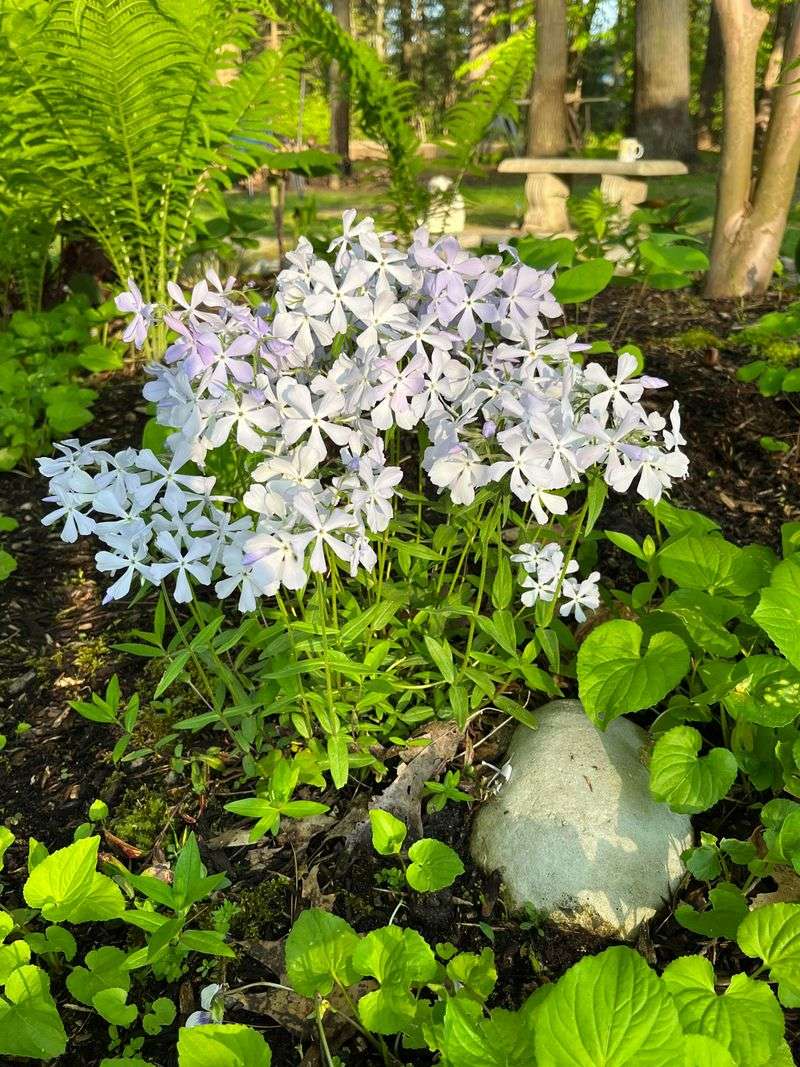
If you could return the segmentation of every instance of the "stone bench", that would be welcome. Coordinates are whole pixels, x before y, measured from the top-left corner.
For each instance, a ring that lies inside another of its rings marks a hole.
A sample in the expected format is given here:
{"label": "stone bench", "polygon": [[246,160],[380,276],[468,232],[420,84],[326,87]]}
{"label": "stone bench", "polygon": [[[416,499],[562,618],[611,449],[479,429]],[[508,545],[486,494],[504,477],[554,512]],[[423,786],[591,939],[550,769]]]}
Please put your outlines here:
{"label": "stone bench", "polygon": [[644,160],[626,161],[615,159],[522,157],[503,159],[498,168],[499,173],[518,173],[527,175],[525,187],[527,207],[521,232],[542,236],[561,234],[574,235],[569,221],[566,202],[570,192],[570,185],[561,175],[586,174],[601,175],[601,191],[607,200],[618,205],[621,217],[625,219],[647,198],[647,178],[683,175],[689,173],[686,165],[676,160]]}

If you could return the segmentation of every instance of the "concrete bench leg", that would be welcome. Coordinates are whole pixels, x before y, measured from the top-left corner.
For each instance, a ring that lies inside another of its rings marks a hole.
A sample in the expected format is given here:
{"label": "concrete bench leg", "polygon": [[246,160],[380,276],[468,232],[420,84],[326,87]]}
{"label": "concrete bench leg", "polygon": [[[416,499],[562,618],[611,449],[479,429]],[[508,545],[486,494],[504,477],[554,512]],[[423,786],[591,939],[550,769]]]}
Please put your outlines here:
{"label": "concrete bench leg", "polygon": [[571,232],[566,203],[571,191],[568,183],[559,176],[543,173],[532,173],[527,176],[525,187],[527,207],[522,228],[523,233],[539,236],[548,236]]}
{"label": "concrete bench leg", "polygon": [[639,180],[633,180],[615,175],[603,175],[601,182],[601,192],[607,201],[617,204],[622,221],[627,220],[639,204],[643,203],[647,197],[647,182]]}

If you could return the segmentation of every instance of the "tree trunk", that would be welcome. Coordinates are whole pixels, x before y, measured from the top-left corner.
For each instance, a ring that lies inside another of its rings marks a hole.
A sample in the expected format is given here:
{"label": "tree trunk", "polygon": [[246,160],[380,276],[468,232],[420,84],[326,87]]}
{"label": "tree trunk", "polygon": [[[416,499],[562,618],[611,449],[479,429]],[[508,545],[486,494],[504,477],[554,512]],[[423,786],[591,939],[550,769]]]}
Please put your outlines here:
{"label": "tree trunk", "polygon": [[634,100],[635,134],[643,145],[645,158],[676,158],[690,161],[695,155],[694,133],[689,113],[690,83],[689,20],[689,0],[638,0],[636,7],[635,53],[636,62]]}
{"label": "tree trunk", "polygon": [[375,30],[374,47],[381,61],[385,58],[385,0],[376,0],[375,13]]}
{"label": "tree trunk", "polygon": [[563,155],[568,146],[568,120],[565,99],[568,60],[567,35],[566,0],[535,0],[536,54],[528,122],[528,155],[542,157]]}
{"label": "tree trunk", "polygon": [[492,3],[488,0],[470,0],[469,7],[470,33],[468,59],[473,61],[479,58],[493,42],[493,29],[487,25],[487,21],[492,12]]}
{"label": "tree trunk", "polygon": [[772,107],[773,93],[780,75],[787,41],[796,12],[797,4],[783,2],[778,6],[775,17],[775,30],[769,57],[765,71],[756,114],[757,135],[763,138],[768,126]]}
{"label": "tree trunk", "polygon": [[400,60],[399,68],[401,79],[410,80],[412,76],[413,34],[412,0],[399,0]]}
{"label": "tree trunk", "polygon": [[724,46],[724,130],[715,219],[706,295],[713,298],[730,298],[763,293],[769,284],[782,241],[800,162],[800,70],[796,65],[800,55],[800,8],[796,12],[786,43],[782,79],[773,92],[773,104],[754,191],[751,196],[753,153],[755,134],[755,83],[758,46],[768,22],[768,13],[753,7],[750,0],[716,0]]}
{"label": "tree trunk", "polygon": [[[351,166],[349,156],[350,118],[350,108],[347,87],[338,63],[334,61],[329,65],[330,140],[331,150],[341,156],[342,160],[341,170],[344,175],[350,174]],[[349,33],[351,29],[351,0],[333,0],[333,13],[342,29]]]}
{"label": "tree trunk", "polygon": [[697,148],[701,150],[713,150],[716,146],[716,140],[712,128],[715,102],[722,87],[723,50],[719,19],[716,8],[712,3],[710,11],[708,35],[703,68],[699,88],[699,105],[697,119]]}

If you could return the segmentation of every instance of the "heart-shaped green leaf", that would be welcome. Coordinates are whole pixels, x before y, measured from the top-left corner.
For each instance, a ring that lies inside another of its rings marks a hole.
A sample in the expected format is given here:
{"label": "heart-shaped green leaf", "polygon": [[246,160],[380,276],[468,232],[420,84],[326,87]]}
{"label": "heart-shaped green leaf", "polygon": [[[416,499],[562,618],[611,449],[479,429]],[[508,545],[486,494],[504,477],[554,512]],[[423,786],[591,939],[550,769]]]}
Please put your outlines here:
{"label": "heart-shaped green leaf", "polygon": [[723,698],[724,707],[732,717],[764,726],[778,728],[791,724],[800,714],[800,672],[781,657],[765,655],[748,656],[736,664],[730,679],[736,684]]}
{"label": "heart-shaped green leaf", "polygon": [[580,698],[588,715],[597,726],[603,729],[615,718],[623,714],[652,707],[672,690],[687,673],[689,665],[689,650],[680,638],[669,632],[655,633],[645,653],[641,651],[643,632],[637,624],[626,620],[614,620],[596,627],[581,645],[577,659],[577,672]]}
{"label": "heart-shaped green leaf", "polygon": [[271,1052],[263,1037],[256,1031],[249,1027],[237,1024],[214,1024],[194,1027],[189,1029],[181,1028],[178,1033],[178,1067],[246,1067],[271,1067]]}
{"label": "heart-shaped green leaf", "polygon": [[407,853],[411,862],[406,872],[408,883],[419,892],[436,891],[450,886],[464,871],[463,863],[455,851],[444,843],[432,838],[423,838],[412,845]]}
{"label": "heart-shaped green leaf", "polygon": [[786,903],[772,903],[750,912],[741,923],[737,935],[737,941],[742,951],[748,956],[760,958],[769,969],[771,979],[779,983],[778,994],[781,1001],[786,1007],[800,1007],[800,904]]}
{"label": "heart-shaped green leaf", "polygon": [[413,1021],[416,1013],[416,1000],[413,987],[432,981],[438,969],[432,950],[415,930],[389,926],[371,932],[364,937],[353,954],[353,965],[361,976],[375,977],[380,984],[380,988],[361,997],[358,1004],[359,1016],[369,1030],[383,1034],[391,1034],[402,1030]]}
{"label": "heart-shaped green leaf", "polygon": [[359,937],[345,920],[319,909],[308,909],[300,914],[287,938],[285,952],[286,969],[292,987],[303,996],[312,997],[318,993],[327,997],[336,981],[345,986],[352,985],[359,977],[352,964],[352,955],[359,943]]}
{"label": "heart-shaped green leaf", "polygon": [[778,564],[772,573],[769,587],[762,590],[759,603],[753,612],[752,618],[767,634],[781,652],[795,668],[800,669],[800,628],[797,624],[798,608],[800,601],[800,562],[795,558],[790,558]]}
{"label": "heart-shaped green leaf", "polygon": [[127,1004],[127,990],[114,987],[101,990],[93,997],[92,1004],[95,1009],[106,1021],[115,1026],[128,1027],[134,1022],[138,1015],[138,1010],[135,1004]]}
{"label": "heart-shaped green leaf", "polygon": [[685,928],[708,938],[724,938],[730,940],[735,939],[739,925],[749,910],[747,900],[739,888],[729,883],[723,883],[710,890],[709,899],[710,907],[701,913],[689,905],[682,905],[675,909],[675,918]]}
{"label": "heart-shaped green leaf", "polygon": [[652,754],[650,768],[650,791],[655,800],[666,803],[676,812],[692,814],[707,810],[725,796],[735,780],[738,770],[736,758],[729,749],[714,748],[704,758],[698,755],[703,739],[695,728],[683,725],[672,728],[657,741]]}
{"label": "heart-shaped green leaf", "polygon": [[66,1048],[67,1038],[58,1012],[49,990],[49,978],[43,970],[35,966],[27,965],[15,969],[9,976],[5,985],[4,997],[0,999],[0,1055],[41,1060],[51,1060],[63,1054]]}
{"label": "heart-shaped green leaf", "polygon": [[712,1038],[725,1047],[740,1067],[754,1067],[767,1063],[783,1038],[784,1018],[781,1008],[767,984],[754,980],[743,974],[734,974],[723,996],[718,996],[715,990],[715,975],[711,963],[702,956],[679,958],[668,965],[663,974],[663,980],[675,1003],[682,1027],[688,1033],[702,1034]]}
{"label": "heart-shaped green leaf", "polygon": [[536,1012],[534,1022],[536,1067],[664,1067],[665,1063],[680,1062],[683,1046],[683,1034],[675,1007],[665,986],[640,955],[625,947],[612,947],[598,955],[581,960],[561,978]]}

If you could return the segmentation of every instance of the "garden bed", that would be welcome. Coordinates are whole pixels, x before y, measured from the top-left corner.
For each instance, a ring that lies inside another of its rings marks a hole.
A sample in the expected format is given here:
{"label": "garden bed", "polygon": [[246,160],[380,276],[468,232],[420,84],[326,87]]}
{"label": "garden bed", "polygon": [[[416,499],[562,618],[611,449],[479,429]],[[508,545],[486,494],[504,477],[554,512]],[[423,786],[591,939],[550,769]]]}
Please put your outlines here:
{"label": "garden bed", "polygon": [[[226,872],[232,884],[226,894],[241,906],[231,934],[243,947],[225,978],[231,987],[278,978],[280,941],[304,906],[331,908],[361,932],[386,924],[400,906],[406,922],[433,944],[446,940],[470,952],[494,947],[500,979],[491,1004],[515,1007],[540,983],[557,977],[585,953],[598,951],[605,943],[587,935],[556,933],[531,914],[521,922],[506,915],[498,881],[469,866],[470,806],[455,803],[425,818],[425,831],[456,848],[468,869],[452,888],[429,894],[402,894],[375,880],[385,863],[380,856],[349,853],[339,832],[367,802],[363,790],[328,791],[329,816],[285,825],[277,839],[228,847],[219,836],[231,832],[231,817],[221,811],[237,772],[215,772],[209,792],[198,795],[183,776],[170,772],[168,758],[149,756],[115,767],[108,756],[116,738],[111,728],[93,725],[68,710],[68,700],[87,699],[116,673],[126,694],[140,685],[146,698],[145,662],[112,649],[141,618],[141,604],[102,607],[91,542],[64,545],[55,529],[41,527],[43,480],[5,474],[0,481],[0,511],[20,520],[9,546],[18,559],[18,569],[0,589],[0,731],[9,739],[0,757],[0,812],[21,843],[30,835],[54,848],[68,844],[94,798],[102,799],[112,808],[104,843],[109,855],[140,866],[156,864],[173,830],[194,829],[209,870]],[[724,338],[743,315],[738,306],[710,306],[686,294],[649,294],[639,302],[612,289],[596,301],[593,318],[614,324],[625,309],[625,334],[645,351],[648,373],[665,377],[670,386],[656,397],[663,411],[679,398],[691,461],[691,477],[674,488],[673,501],[709,514],[732,542],[780,545],[780,523],[800,519],[800,441],[798,411],[788,397],[767,398],[734,377],[741,355],[708,342],[693,351],[675,337],[697,329]],[[276,1065],[319,1064],[311,1030],[290,1001],[265,1013],[256,993],[228,1016],[264,1029]],[[117,378],[108,381],[96,405],[91,438],[112,437],[117,446],[134,439],[145,420],[138,380]],[[636,946],[651,963],[661,967],[680,954],[702,951],[701,942],[666,914],[641,933]],[[748,838],[758,821],[743,805],[724,802],[695,822],[714,833]],[[85,1015],[64,1013],[78,1034],[81,1062],[94,1067],[105,1053],[105,1029],[97,1018],[84,1034]],[[642,537],[645,517],[622,497],[611,497],[602,525]],[[629,558],[605,544],[602,566],[624,583]],[[20,842],[7,853],[6,872],[12,885],[21,878],[26,858]],[[171,990],[186,1013],[195,1008],[198,992],[185,980]],[[471,722],[469,751],[500,722],[489,717]],[[496,762],[506,735],[500,730],[480,750],[480,759]],[[360,1039],[344,1036],[353,1063],[372,1062]],[[714,960],[719,975],[734,971],[735,942]],[[759,442],[766,433],[789,444],[789,452],[768,453]],[[787,1037],[798,1051],[798,1014],[789,1010]],[[772,298],[761,307],[747,308],[746,319],[776,305]],[[146,719],[141,740],[160,727]]]}

